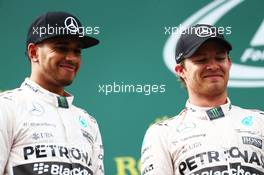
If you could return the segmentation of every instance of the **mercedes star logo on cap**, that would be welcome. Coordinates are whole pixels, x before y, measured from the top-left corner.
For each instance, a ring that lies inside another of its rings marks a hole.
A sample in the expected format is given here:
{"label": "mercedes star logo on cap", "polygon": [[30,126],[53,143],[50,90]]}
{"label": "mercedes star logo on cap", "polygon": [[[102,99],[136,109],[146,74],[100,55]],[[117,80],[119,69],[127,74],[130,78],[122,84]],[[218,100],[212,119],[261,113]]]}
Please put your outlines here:
{"label": "mercedes star logo on cap", "polygon": [[200,26],[195,29],[195,34],[200,37],[207,37],[215,35],[214,34],[214,32],[210,27],[206,26]]}
{"label": "mercedes star logo on cap", "polygon": [[79,27],[77,21],[72,17],[67,17],[64,22],[65,26],[70,32],[77,33],[79,31]]}

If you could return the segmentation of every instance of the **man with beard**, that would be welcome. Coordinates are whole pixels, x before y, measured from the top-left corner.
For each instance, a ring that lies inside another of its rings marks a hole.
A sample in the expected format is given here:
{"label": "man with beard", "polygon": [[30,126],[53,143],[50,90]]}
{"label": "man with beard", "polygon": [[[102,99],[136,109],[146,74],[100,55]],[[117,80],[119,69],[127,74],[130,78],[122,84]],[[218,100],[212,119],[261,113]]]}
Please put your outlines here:
{"label": "man with beard", "polygon": [[248,110],[232,105],[227,93],[227,86],[231,64],[231,60],[229,54],[232,48],[231,44],[223,37],[223,31],[216,27],[210,25],[198,24],[183,31],[178,41],[176,48],[176,65],[175,70],[178,76],[187,90],[189,98],[186,103],[186,107],[178,116],[155,124],[150,127],[146,133],[143,143],[141,161],[142,164],[141,169],[142,175],[154,175],[213,174],[264,174],[264,152],[263,148],[264,118],[263,113],[259,111]]}
{"label": "man with beard", "polygon": [[81,65],[81,50],[98,44],[99,40],[82,34],[80,21],[74,15],[64,12],[47,12],[36,19],[31,25],[28,32],[26,44],[27,55],[31,64],[31,73],[30,77],[25,79],[20,88],[2,93],[0,99],[0,174],[17,175],[44,174],[80,174],[103,175],[103,149],[100,132],[96,120],[85,111],[73,105],[73,96],[63,89],[72,83]]}

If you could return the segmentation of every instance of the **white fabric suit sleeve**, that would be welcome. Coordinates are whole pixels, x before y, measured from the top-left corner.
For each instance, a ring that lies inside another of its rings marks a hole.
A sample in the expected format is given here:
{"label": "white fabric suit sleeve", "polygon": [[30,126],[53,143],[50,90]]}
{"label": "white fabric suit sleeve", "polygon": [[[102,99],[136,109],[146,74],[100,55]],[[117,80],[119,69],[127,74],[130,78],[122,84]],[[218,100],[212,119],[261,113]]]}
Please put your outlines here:
{"label": "white fabric suit sleeve", "polygon": [[141,175],[173,175],[173,169],[172,160],[169,151],[168,146],[168,142],[166,137],[165,130],[164,126],[157,124],[155,124],[148,129],[145,135],[144,140],[142,145],[141,156]]}
{"label": "white fabric suit sleeve", "polygon": [[3,175],[5,170],[6,165],[9,157],[9,153],[12,145],[12,125],[11,112],[7,110],[7,106],[2,101],[2,99],[0,99],[0,175]]}
{"label": "white fabric suit sleeve", "polygon": [[95,174],[93,175],[104,175],[104,165],[103,161],[104,157],[104,152],[101,136],[100,131],[98,125],[96,125],[97,127],[97,135],[95,139],[94,148],[94,152],[92,160],[95,160]]}

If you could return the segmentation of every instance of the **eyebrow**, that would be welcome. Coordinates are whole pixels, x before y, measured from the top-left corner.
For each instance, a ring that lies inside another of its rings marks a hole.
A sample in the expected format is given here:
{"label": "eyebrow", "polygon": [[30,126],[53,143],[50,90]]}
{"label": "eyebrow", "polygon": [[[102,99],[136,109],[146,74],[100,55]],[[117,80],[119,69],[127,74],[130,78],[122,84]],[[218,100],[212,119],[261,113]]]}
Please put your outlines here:
{"label": "eyebrow", "polygon": [[215,54],[228,54],[228,51],[224,50],[220,50],[215,52],[217,53]]}
{"label": "eyebrow", "polygon": [[[218,54],[221,53],[227,53],[229,52],[225,49],[218,49],[214,51]],[[206,51],[202,52],[197,52],[193,54],[195,55],[205,55],[206,53]]]}
{"label": "eyebrow", "polygon": [[[70,41],[55,41],[54,44],[57,45],[66,45],[70,44]],[[79,43],[78,42],[77,47],[81,48],[81,44]]]}

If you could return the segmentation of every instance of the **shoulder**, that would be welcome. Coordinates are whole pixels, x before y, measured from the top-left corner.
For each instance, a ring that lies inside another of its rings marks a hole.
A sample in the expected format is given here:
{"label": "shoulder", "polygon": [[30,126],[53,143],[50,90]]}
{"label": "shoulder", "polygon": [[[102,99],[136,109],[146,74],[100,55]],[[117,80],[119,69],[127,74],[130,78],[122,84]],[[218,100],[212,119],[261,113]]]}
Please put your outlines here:
{"label": "shoulder", "polygon": [[4,124],[13,123],[15,119],[14,118],[15,114],[20,113],[17,111],[18,107],[21,107],[24,102],[22,101],[24,100],[18,100],[23,96],[21,93],[21,89],[17,88],[17,89],[10,90],[0,93],[0,124],[6,123]]}
{"label": "shoulder", "polygon": [[175,133],[173,131],[177,129],[177,126],[182,122],[182,118],[181,114],[170,118],[157,122],[153,124],[147,129],[147,133],[151,133],[157,135],[167,135],[171,133]]}
{"label": "shoulder", "polygon": [[96,119],[85,110],[81,108],[74,105],[73,106],[74,110],[78,113],[80,118],[83,118],[89,121],[87,122],[93,125],[93,126],[98,127],[98,124]]}
{"label": "shoulder", "polygon": [[235,115],[240,118],[251,118],[261,122],[262,124],[264,121],[264,111],[262,111],[258,109],[249,109],[243,108],[236,106],[232,106],[233,115]]}
{"label": "shoulder", "polygon": [[174,128],[176,127],[184,121],[186,113],[187,112],[186,109],[183,109],[178,115],[162,120],[153,124],[151,127],[156,128],[161,128],[159,127],[166,128]]}
{"label": "shoulder", "polygon": [[243,108],[238,106],[234,106],[233,104],[232,109],[234,112],[242,113],[242,112],[246,114],[251,114],[257,116],[263,116],[264,118],[264,111],[257,109],[251,109]]}
{"label": "shoulder", "polygon": [[175,124],[179,120],[179,116],[173,116],[175,117],[171,117],[167,119],[154,123],[151,127],[159,127],[157,128],[162,127],[168,127],[168,128]]}
{"label": "shoulder", "polygon": [[4,91],[5,92],[0,93],[0,103],[3,105],[14,105],[18,103],[20,102],[18,101],[24,101],[22,100],[25,95],[24,94],[24,90],[20,88],[16,88],[16,89]]}

